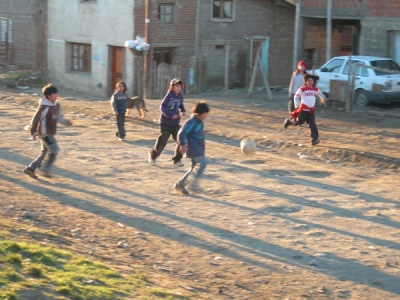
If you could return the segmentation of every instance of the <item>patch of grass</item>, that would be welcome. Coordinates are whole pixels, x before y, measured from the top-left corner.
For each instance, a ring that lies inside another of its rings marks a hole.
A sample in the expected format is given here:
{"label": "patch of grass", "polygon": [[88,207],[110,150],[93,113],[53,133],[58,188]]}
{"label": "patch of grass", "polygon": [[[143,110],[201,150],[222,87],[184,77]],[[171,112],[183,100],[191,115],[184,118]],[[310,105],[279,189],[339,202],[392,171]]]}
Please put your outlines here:
{"label": "patch of grass", "polygon": [[[190,299],[186,296],[180,296],[160,290],[149,290],[150,282],[146,274],[139,273],[123,276],[118,272],[99,262],[84,258],[67,251],[57,249],[53,247],[40,245],[32,242],[17,241],[17,232],[28,232],[24,229],[15,229],[15,225],[0,231],[0,261],[2,262],[0,272],[0,299],[23,300],[27,293],[41,291],[46,299],[99,300],[113,300],[129,298],[131,294],[140,295],[136,299],[154,299],[177,300]],[[30,228],[29,233],[34,229]]]}
{"label": "patch of grass", "polygon": [[17,273],[16,272],[11,270],[12,271],[5,272],[5,279],[7,279],[6,283],[8,283],[19,282],[23,280],[22,276],[21,276]]}
{"label": "patch of grass", "polygon": [[[4,294],[2,299],[7,300],[18,300],[18,298],[17,294],[16,294],[13,292],[8,292],[4,293]],[[0,294],[1,296],[2,294],[2,293]]]}
{"label": "patch of grass", "polygon": [[18,266],[21,266],[22,264],[22,256],[20,254],[12,253],[5,257],[5,262]]}
{"label": "patch of grass", "polygon": [[151,289],[146,292],[149,295],[155,296],[160,299],[171,300],[189,300],[190,298],[189,296],[183,295],[179,295],[175,293],[172,293],[157,289]]}
{"label": "patch of grass", "polygon": [[20,245],[14,242],[9,242],[11,243],[4,243],[4,251],[7,252],[11,252],[16,253],[20,251],[21,251],[21,247],[19,246]]}
{"label": "patch of grass", "polygon": [[43,276],[43,271],[41,267],[39,266],[31,266],[33,267],[29,267],[27,271],[27,274],[30,276],[39,278]]}

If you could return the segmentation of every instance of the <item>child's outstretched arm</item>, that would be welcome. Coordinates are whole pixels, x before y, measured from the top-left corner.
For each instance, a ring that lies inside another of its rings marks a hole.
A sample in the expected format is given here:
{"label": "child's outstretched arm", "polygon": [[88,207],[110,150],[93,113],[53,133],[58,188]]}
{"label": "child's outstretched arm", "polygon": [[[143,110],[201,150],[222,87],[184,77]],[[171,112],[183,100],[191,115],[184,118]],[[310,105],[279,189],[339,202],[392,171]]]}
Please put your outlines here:
{"label": "child's outstretched arm", "polygon": [[179,108],[182,113],[182,115],[185,119],[186,115],[186,111],[183,100],[182,101],[179,107]]}
{"label": "child's outstretched arm", "polygon": [[326,103],[326,98],[322,91],[320,90],[319,89],[317,97],[318,96],[320,100],[320,102],[321,104],[325,105]]}
{"label": "child's outstretched arm", "polygon": [[177,138],[179,143],[180,149],[180,151],[183,155],[187,150],[187,137],[193,130],[195,126],[195,125],[190,118],[181,128],[178,133],[178,134]]}
{"label": "child's outstretched arm", "polygon": [[71,126],[73,125],[72,121],[63,117],[63,115],[61,107],[59,107],[57,119],[60,123],[66,126]]}
{"label": "child's outstretched arm", "polygon": [[300,106],[301,100],[301,88],[299,88],[296,92],[294,98],[294,104],[295,108],[298,108]]}
{"label": "child's outstretched arm", "polygon": [[33,117],[32,118],[30,126],[30,133],[32,137],[33,140],[35,140],[39,133],[38,132],[38,127],[41,120],[45,117],[47,106],[39,106],[36,111]]}

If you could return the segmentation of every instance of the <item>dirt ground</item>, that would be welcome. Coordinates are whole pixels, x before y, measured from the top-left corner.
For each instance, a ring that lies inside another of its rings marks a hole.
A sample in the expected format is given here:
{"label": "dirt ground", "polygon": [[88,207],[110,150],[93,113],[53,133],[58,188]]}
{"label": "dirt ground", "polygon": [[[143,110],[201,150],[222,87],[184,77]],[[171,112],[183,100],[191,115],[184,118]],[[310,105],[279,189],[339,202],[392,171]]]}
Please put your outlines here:
{"label": "dirt ground", "polygon": [[[140,271],[149,275],[154,286],[180,294],[190,295],[192,299],[400,299],[400,194],[399,179],[400,105],[372,106],[347,113],[340,109],[319,107],[316,116],[321,142],[318,146],[310,146],[309,133],[307,126],[283,128],[287,101],[285,92],[273,92],[273,100],[267,100],[263,91],[256,91],[250,100],[244,91],[217,91],[185,99],[187,110],[198,100],[206,100],[212,109],[205,124],[209,164],[201,183],[202,191],[185,196],[176,193],[172,186],[188,168],[188,159],[183,168],[174,169],[171,162],[174,146],[172,139],[154,167],[147,163],[147,154],[158,135],[158,100],[147,100],[149,112],[144,120],[139,120],[135,111],[126,121],[127,141],[117,141],[114,134],[116,126],[109,105],[109,99],[98,99],[61,89],[59,94],[65,117],[72,119],[75,126],[63,127],[60,123],[57,138],[61,149],[52,178],[32,179],[23,173],[24,167],[39,154],[41,144],[32,140],[24,127],[29,123],[38,103],[40,89],[17,90],[2,86],[0,92],[0,162],[0,217],[53,230],[60,238],[36,235],[29,237],[34,241],[56,245],[102,261],[125,273]],[[242,155],[239,148],[240,139],[247,137],[257,141],[257,152],[251,156]],[[26,210],[34,213],[34,218],[26,218]],[[132,295],[132,299],[138,299],[141,295]]]}

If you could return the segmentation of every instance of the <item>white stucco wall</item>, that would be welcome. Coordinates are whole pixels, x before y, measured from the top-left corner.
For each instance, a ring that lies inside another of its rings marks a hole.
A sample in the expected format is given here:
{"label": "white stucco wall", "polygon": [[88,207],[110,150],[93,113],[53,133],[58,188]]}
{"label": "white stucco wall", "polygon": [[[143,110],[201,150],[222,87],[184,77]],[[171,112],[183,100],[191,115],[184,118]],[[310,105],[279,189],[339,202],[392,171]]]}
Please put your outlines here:
{"label": "white stucco wall", "polygon": [[[61,0],[48,0],[48,66],[49,78],[53,83],[63,87],[87,93],[101,97],[110,97],[111,83],[111,69],[110,46],[119,46],[123,47],[126,40],[134,39],[133,32],[133,10],[134,0],[99,0],[95,3],[82,3],[78,0],[69,1]],[[69,67],[66,63],[67,59],[67,42],[92,44],[91,73],[68,71]],[[129,51],[125,51],[124,60],[124,80],[127,84],[128,91],[133,89],[133,56]]]}

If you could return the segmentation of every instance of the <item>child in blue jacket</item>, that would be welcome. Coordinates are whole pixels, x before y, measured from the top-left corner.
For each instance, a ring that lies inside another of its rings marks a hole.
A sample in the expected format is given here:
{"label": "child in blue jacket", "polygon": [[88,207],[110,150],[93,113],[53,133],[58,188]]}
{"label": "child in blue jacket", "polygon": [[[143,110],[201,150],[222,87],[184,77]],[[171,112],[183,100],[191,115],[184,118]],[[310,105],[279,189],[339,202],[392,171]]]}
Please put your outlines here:
{"label": "child in blue jacket", "polygon": [[181,111],[183,117],[186,117],[186,113],[182,91],[183,85],[182,80],[175,78],[171,80],[169,88],[160,105],[160,117],[159,122],[160,130],[160,134],[157,139],[152,150],[148,154],[148,162],[155,167],[157,157],[160,156],[166,145],[171,135],[172,135],[173,140],[177,142],[175,150],[174,157],[172,158],[174,167],[181,167],[184,165],[181,161],[182,155],[179,150],[179,146],[177,140],[177,134],[181,127],[180,122],[181,118],[180,113]]}
{"label": "child in blue jacket", "polygon": [[112,96],[110,102],[111,107],[116,117],[117,126],[116,137],[121,141],[125,139],[126,132],[125,127],[125,117],[127,106],[128,101],[127,90],[125,82],[120,81],[115,84],[115,91]]}
{"label": "child in blue jacket", "polygon": [[188,176],[191,175],[196,165],[199,164],[197,172],[193,173],[193,179],[191,183],[191,187],[195,188],[197,181],[202,174],[207,164],[205,156],[204,121],[208,115],[209,109],[208,105],[204,102],[197,102],[192,109],[192,115],[178,132],[178,139],[181,153],[184,154],[186,153],[186,157],[191,158],[191,164],[190,168],[179,181],[174,184],[174,188],[178,191],[186,195],[190,194],[186,188]]}

